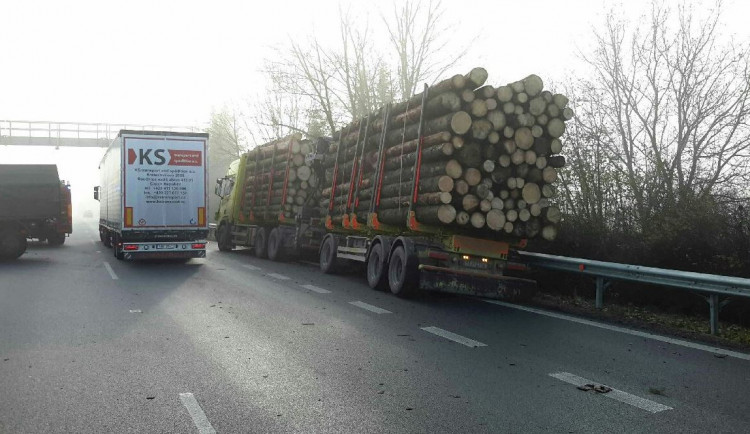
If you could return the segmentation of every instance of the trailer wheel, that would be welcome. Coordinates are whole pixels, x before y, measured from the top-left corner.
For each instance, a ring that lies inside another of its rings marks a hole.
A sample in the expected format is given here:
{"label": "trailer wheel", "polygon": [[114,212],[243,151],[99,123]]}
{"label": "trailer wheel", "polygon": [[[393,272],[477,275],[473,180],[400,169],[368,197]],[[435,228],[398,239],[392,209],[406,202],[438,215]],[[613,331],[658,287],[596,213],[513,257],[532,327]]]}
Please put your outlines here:
{"label": "trailer wheel", "polygon": [[112,247],[112,235],[109,231],[105,229],[103,233],[103,239],[102,241],[105,247]]}
{"label": "trailer wheel", "polygon": [[322,272],[326,274],[332,274],[336,272],[337,258],[337,242],[333,236],[329,236],[324,240],[320,250],[319,264]]}
{"label": "trailer wheel", "polygon": [[12,260],[18,258],[26,251],[27,245],[27,240],[22,234],[18,233],[11,229],[0,232],[0,260]]}
{"label": "trailer wheel", "polygon": [[276,262],[283,260],[283,242],[281,232],[278,228],[273,228],[268,237],[267,251],[269,259]]}
{"label": "trailer wheel", "polygon": [[49,245],[54,246],[59,246],[65,243],[66,237],[64,233],[50,232],[47,235],[47,240]]}
{"label": "trailer wheel", "polygon": [[372,248],[367,260],[367,268],[366,273],[369,286],[373,289],[380,290],[384,290],[388,288],[388,271],[386,265],[384,249],[382,243],[378,242]]}
{"label": "trailer wheel", "polygon": [[255,238],[254,251],[255,255],[259,258],[267,258],[267,232],[266,228],[260,228],[257,232]]}
{"label": "trailer wheel", "polygon": [[218,230],[217,241],[218,247],[220,251],[230,251],[233,249],[232,240],[231,227],[227,224],[222,224]]}
{"label": "trailer wheel", "polygon": [[398,245],[391,255],[389,263],[388,274],[388,282],[391,292],[397,296],[405,298],[414,295],[418,287],[418,277],[416,268],[413,263],[409,259],[404,247]]}

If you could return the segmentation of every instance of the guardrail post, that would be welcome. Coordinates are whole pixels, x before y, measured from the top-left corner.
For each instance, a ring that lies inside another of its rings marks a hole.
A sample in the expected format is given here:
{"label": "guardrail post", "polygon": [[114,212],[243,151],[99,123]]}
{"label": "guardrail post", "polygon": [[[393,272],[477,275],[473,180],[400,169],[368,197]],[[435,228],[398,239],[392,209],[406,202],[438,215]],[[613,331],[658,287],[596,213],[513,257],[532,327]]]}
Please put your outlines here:
{"label": "guardrail post", "polygon": [[603,277],[597,275],[596,282],[596,300],[595,307],[600,310],[603,306],[603,299],[604,293],[610,286],[611,282]]}
{"label": "guardrail post", "polygon": [[729,298],[721,300],[718,294],[711,294],[705,297],[706,301],[709,303],[710,315],[710,330],[712,335],[718,334],[719,330],[719,314],[721,309],[729,303],[731,299]]}

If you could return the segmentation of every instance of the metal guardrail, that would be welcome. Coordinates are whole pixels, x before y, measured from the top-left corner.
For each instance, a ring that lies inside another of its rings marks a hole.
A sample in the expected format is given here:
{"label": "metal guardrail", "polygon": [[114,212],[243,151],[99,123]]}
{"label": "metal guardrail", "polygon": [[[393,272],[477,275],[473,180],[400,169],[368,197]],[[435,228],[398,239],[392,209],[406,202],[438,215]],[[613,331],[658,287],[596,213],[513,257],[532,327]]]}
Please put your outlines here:
{"label": "metal guardrail", "polygon": [[121,129],[136,130],[149,130],[189,132],[199,131],[199,127],[189,126],[177,126],[155,125],[95,123],[78,122],[36,121],[22,120],[0,120],[0,140],[16,139],[12,142],[29,145],[67,146],[73,140],[92,142],[101,141],[105,148]]}
{"label": "metal guardrail", "polygon": [[750,279],[666,269],[559,256],[529,252],[518,252],[526,266],[589,275],[596,278],[596,308],[602,308],[604,293],[613,280],[629,281],[670,287],[688,290],[699,293],[704,296],[709,305],[711,334],[717,334],[719,326],[718,322],[720,309],[724,306],[734,297],[743,297],[750,298]]}

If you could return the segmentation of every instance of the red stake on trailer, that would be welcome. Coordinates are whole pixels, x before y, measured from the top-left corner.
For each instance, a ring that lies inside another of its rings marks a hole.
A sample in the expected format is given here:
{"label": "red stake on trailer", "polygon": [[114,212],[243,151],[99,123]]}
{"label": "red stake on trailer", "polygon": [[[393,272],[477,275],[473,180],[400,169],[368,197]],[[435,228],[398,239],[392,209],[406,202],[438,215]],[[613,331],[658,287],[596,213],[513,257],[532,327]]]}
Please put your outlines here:
{"label": "red stake on trailer", "polygon": [[[279,216],[279,221],[284,221],[284,206],[286,201],[287,195],[287,191],[289,175],[291,160],[292,149],[292,145],[294,138],[290,136],[287,155],[286,171],[285,171],[283,187],[282,191],[281,208]],[[270,201],[269,206],[270,208]]]}
{"label": "red stake on trailer", "polygon": [[424,135],[425,109],[429,91],[427,84],[425,84],[422,97],[420,118],[418,130],[418,137],[419,137],[417,153],[417,157],[415,164],[412,201],[410,202],[409,211],[407,219],[407,227],[412,230],[417,230],[420,228],[415,216],[415,206],[417,202],[419,181],[421,167],[422,153],[424,141]]}

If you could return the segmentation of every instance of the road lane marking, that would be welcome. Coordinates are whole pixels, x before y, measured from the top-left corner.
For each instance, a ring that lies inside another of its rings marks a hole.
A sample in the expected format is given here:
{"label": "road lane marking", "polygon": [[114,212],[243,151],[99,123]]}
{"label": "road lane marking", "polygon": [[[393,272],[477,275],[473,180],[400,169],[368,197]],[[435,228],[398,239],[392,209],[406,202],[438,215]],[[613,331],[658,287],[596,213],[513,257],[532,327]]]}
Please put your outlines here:
{"label": "road lane marking", "polygon": [[268,276],[279,280],[288,280],[291,279],[287,276],[275,273],[270,273],[266,275]]}
{"label": "road lane marking", "polygon": [[242,266],[250,270],[255,271],[259,271],[262,269],[259,267],[247,264],[242,264]]}
{"label": "road lane marking", "polygon": [[118,276],[116,274],[108,262],[103,262],[104,266],[110,275],[113,280],[119,280]]}
{"label": "road lane marking", "polygon": [[372,312],[378,314],[384,314],[391,313],[393,312],[378,307],[373,305],[368,304],[361,301],[355,301],[351,302],[348,302],[353,305]]}
{"label": "road lane marking", "polygon": [[192,393],[180,393],[179,396],[181,401],[188,411],[197,429],[200,434],[215,434],[216,432],[207,418],[199,404]]}
{"label": "road lane marking", "polygon": [[597,322],[568,315],[508,303],[496,300],[483,300],[485,302],[554,318],[591,326],[607,330],[628,334],[635,336],[658,341],[689,348],[732,357],[750,361],[750,354],[747,354],[682,340],[616,326]]}
{"label": "road lane marking", "polygon": [[437,327],[429,326],[431,327],[422,327],[421,329],[425,331],[442,337],[461,344],[470,347],[486,347],[487,345],[481,342],[476,341],[454,333],[448,331]]}
{"label": "road lane marking", "polygon": [[[630,405],[652,413],[656,413],[667,410],[672,410],[673,408],[617,389],[613,388],[610,392],[599,394],[604,396]],[[597,384],[596,382],[565,372],[547,374],[552,377],[576,386],[576,387],[588,384]]]}
{"label": "road lane marking", "polygon": [[303,287],[314,292],[322,294],[327,294],[331,293],[331,291],[318,287],[314,285],[308,284],[309,285],[305,285],[301,286]]}

